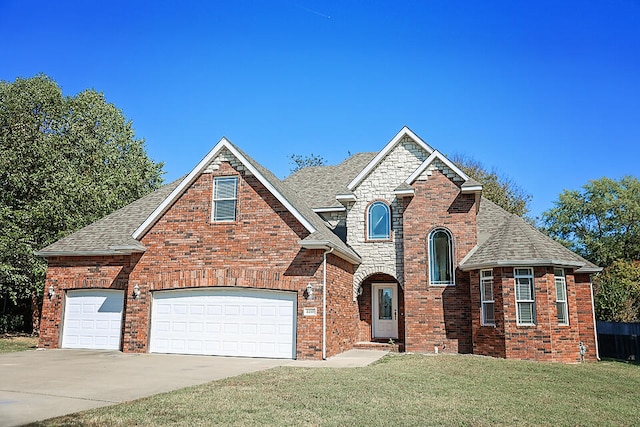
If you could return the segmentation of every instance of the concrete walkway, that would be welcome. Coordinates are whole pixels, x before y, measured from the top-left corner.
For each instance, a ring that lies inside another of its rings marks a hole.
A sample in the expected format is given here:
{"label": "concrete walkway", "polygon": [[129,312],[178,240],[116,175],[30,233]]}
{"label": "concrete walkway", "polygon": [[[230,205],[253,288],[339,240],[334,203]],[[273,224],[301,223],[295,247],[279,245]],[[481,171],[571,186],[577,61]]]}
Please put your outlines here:
{"label": "concrete walkway", "polygon": [[36,350],[23,352],[0,354],[0,427],[16,426],[97,407],[106,406],[190,386],[279,366],[348,368],[368,365],[384,356],[387,352],[368,350],[352,350],[323,361],[305,361],[273,359],[151,354],[127,354],[115,351],[65,350]]}
{"label": "concrete walkway", "polygon": [[371,350],[353,349],[327,359],[319,361],[311,360],[298,360],[290,361],[286,366],[303,367],[315,367],[338,368],[351,368],[367,366],[372,363],[378,360],[388,353],[387,351]]}

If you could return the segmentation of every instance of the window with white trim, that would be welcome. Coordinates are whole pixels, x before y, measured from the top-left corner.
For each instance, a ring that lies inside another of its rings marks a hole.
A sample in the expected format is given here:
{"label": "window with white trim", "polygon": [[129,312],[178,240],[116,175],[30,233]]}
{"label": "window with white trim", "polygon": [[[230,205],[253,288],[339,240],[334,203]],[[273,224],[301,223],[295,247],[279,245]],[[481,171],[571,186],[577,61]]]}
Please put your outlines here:
{"label": "window with white trim", "polygon": [[536,321],[536,313],[534,287],[534,277],[532,268],[515,268],[514,271],[515,293],[516,301],[516,316],[518,325],[535,325]]}
{"label": "window with white trim", "polygon": [[495,324],[495,306],[493,292],[493,270],[480,270],[480,282],[481,304],[481,325],[494,326]]}
{"label": "window with white trim", "polygon": [[369,205],[367,216],[368,225],[367,230],[367,238],[370,240],[386,240],[390,239],[391,219],[390,208],[385,202],[374,202]]}
{"label": "window with white trim", "polygon": [[429,236],[429,253],[430,275],[430,285],[455,285],[454,275],[453,252],[453,240],[449,231],[445,229],[434,229]]}
{"label": "window with white trim", "polygon": [[214,177],[213,198],[213,205],[212,222],[224,222],[235,221],[236,217],[237,192],[238,180],[238,176],[227,176],[223,177]]}
{"label": "window with white trim", "polygon": [[555,268],[554,271],[555,284],[556,292],[556,300],[557,314],[558,324],[564,326],[570,325],[569,323],[567,293],[565,271],[561,268]]}

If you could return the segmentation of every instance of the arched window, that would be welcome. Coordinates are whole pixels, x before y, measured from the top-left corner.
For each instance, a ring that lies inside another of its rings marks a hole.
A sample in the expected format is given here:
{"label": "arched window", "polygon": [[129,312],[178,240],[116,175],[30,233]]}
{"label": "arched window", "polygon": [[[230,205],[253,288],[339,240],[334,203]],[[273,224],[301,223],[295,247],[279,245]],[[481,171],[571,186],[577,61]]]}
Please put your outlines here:
{"label": "arched window", "polygon": [[373,202],[368,208],[368,227],[367,238],[371,240],[383,240],[390,239],[391,220],[390,209],[388,205],[382,202]]}
{"label": "arched window", "polygon": [[452,237],[449,231],[445,229],[437,229],[432,231],[429,237],[429,253],[430,275],[430,283],[433,285],[455,285],[453,262],[453,244]]}

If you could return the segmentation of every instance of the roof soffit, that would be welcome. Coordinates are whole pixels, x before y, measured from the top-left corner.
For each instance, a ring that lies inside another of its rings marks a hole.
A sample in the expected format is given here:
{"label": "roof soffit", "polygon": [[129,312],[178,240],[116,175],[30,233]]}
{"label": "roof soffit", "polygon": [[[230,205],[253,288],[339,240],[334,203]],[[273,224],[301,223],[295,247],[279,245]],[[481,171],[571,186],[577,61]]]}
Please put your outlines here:
{"label": "roof soffit", "polygon": [[354,190],[371,172],[402,140],[406,136],[412,139],[415,143],[429,154],[433,153],[434,149],[431,147],[405,125],[389,142],[365,167],[346,187],[350,190]]}

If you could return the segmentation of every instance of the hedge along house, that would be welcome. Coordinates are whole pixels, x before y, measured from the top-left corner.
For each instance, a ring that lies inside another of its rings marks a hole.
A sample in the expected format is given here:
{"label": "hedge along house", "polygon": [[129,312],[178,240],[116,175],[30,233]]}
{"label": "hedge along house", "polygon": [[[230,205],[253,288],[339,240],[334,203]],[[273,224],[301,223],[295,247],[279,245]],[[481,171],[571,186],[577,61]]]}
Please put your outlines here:
{"label": "hedge along house", "polygon": [[338,165],[306,168],[281,181],[225,138],[187,175],[38,252],[48,261],[39,347],[114,349],[122,351],[313,359],[326,358],[355,347],[385,347],[390,340],[408,351],[470,353],[509,358],[571,362],[580,361],[580,342],[587,347],[586,359],[595,360],[597,355],[590,274],[600,269],[482,197],[482,187],[405,126],[380,152],[356,154]]}

